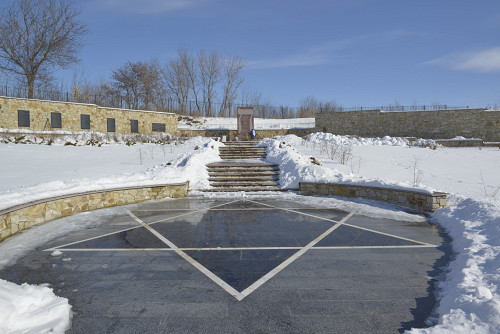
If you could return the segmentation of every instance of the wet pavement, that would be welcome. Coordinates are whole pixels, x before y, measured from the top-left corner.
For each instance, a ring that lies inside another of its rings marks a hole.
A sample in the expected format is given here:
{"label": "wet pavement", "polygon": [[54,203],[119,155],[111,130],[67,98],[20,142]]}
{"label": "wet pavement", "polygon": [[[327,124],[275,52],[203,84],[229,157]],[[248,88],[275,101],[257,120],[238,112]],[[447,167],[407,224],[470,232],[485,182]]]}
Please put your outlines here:
{"label": "wet pavement", "polygon": [[[27,282],[31,284],[49,283],[57,295],[68,298],[74,311],[73,325],[69,333],[400,333],[412,327],[426,327],[424,321],[430,314],[435,303],[433,295],[434,278],[449,259],[449,245],[436,228],[429,224],[364,217],[336,209],[312,208],[295,201],[261,198],[236,200],[199,198],[187,198],[142,204],[99,227],[74,233],[53,241],[30,254],[13,266],[0,272],[0,277],[18,283]],[[63,253],[58,256],[50,256],[55,249]]]}

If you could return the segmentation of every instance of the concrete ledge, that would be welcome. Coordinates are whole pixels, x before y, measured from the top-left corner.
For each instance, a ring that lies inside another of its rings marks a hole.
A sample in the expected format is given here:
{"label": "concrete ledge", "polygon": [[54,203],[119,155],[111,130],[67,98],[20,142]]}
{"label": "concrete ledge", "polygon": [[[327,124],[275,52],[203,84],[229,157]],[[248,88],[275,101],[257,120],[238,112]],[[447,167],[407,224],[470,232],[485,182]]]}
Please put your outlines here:
{"label": "concrete ledge", "polygon": [[447,205],[447,193],[430,193],[406,190],[346,184],[322,183],[315,183],[301,182],[299,184],[301,195],[324,195],[339,196],[353,198],[361,198],[386,202],[420,211],[429,212],[433,212],[440,208],[445,208]]}
{"label": "concrete ledge", "polygon": [[132,204],[152,200],[157,200],[169,197],[175,198],[186,197],[188,190],[189,182],[175,184],[167,184],[148,186],[142,186],[122,188],[118,188],[72,194],[39,200],[26,203],[5,209],[0,211],[0,242],[18,232],[30,227],[55,219],[67,216],[76,213],[111,207],[121,205]]}

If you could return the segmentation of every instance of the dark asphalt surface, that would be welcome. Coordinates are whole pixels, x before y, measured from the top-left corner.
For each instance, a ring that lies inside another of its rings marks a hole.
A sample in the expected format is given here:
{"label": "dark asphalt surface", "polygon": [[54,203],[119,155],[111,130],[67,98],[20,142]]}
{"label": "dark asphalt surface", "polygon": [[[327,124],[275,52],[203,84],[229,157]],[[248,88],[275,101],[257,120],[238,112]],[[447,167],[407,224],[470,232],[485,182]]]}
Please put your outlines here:
{"label": "dark asphalt surface", "polygon": [[[450,252],[448,243],[435,226],[425,223],[414,223],[354,215],[339,210],[307,207],[299,202],[259,199],[233,201],[198,198],[186,198],[143,204],[99,227],[74,233],[53,241],[28,255],[15,265],[0,271],[0,277],[19,284],[26,282],[33,284],[49,283],[57,295],[68,298],[74,313],[71,333],[398,333],[414,327],[426,327],[424,321],[430,314],[435,304],[433,295],[434,277],[440,273],[439,268],[448,263]],[[55,249],[62,251],[62,255],[50,256]]]}

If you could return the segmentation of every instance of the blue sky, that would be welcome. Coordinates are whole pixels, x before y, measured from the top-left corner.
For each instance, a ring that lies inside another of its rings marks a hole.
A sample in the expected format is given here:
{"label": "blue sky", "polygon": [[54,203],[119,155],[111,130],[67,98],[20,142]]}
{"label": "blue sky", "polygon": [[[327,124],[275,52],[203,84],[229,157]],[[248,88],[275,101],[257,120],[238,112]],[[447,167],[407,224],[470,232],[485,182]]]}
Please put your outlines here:
{"label": "blue sky", "polygon": [[272,103],[296,106],[307,96],[314,96],[323,101],[335,100],[345,106],[374,106],[391,104],[397,102],[404,105],[441,103],[451,105],[483,106],[500,102],[500,1],[426,0],[415,1],[397,0],[340,0],[320,1],[244,0],[82,0],[75,2],[83,8],[82,18],[89,26],[88,44],[80,55],[82,62],[72,69],[61,74],[69,85],[73,73],[83,74],[92,80],[109,77],[111,72],[128,61],[156,59],[162,64],[176,57],[177,49],[183,47],[193,51],[201,49],[212,50],[224,55],[237,55],[248,61],[244,73],[247,89],[259,91]]}

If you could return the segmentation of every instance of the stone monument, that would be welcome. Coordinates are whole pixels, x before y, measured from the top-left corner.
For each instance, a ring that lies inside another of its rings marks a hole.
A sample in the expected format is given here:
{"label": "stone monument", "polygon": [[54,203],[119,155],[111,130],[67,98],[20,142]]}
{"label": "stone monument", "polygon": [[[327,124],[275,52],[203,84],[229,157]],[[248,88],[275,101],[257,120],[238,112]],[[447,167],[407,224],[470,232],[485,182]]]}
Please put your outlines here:
{"label": "stone monument", "polygon": [[253,107],[237,107],[237,135],[240,140],[244,140],[248,136],[250,136],[251,129],[254,129],[254,112]]}

